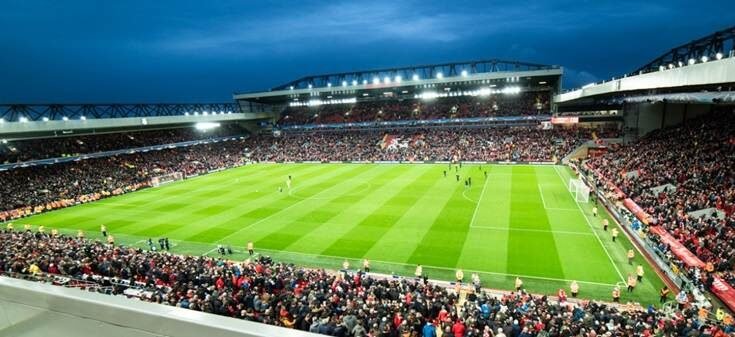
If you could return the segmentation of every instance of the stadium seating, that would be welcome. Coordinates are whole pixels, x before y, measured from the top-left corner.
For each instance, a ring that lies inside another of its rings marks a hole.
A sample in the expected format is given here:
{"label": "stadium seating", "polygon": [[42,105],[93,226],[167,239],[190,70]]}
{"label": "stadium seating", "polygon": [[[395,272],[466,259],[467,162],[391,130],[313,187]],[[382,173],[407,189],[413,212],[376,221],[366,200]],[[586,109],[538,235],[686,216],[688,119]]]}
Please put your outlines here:
{"label": "stadium seating", "polygon": [[458,97],[438,98],[434,101],[425,101],[414,99],[400,102],[395,100],[374,102],[362,102],[355,104],[322,105],[317,107],[289,107],[282,115],[278,125],[324,124],[375,121],[415,120],[424,120],[454,118],[531,115],[549,112],[549,96],[545,93],[523,93],[518,96],[495,95],[490,97]]}
{"label": "stadium seating", "polygon": [[193,128],[181,128],[161,130],[123,132],[119,132],[77,136],[33,139],[12,141],[5,141],[0,144],[0,164],[22,162],[41,159],[72,156],[83,154],[156,145],[166,144],[226,136],[243,135],[244,131],[235,124],[225,124],[218,128],[203,133]]}
{"label": "stadium seating", "polygon": [[733,331],[732,319],[716,324],[698,319],[696,309],[687,308],[671,318],[649,306],[648,311],[625,311],[617,307],[591,302],[561,302],[557,299],[530,295],[522,291],[502,294],[472,293],[462,300],[451,290],[423,280],[382,279],[359,273],[344,274],[304,268],[288,264],[273,262],[266,258],[242,263],[207,257],[182,256],[109,245],[100,242],[63,236],[52,237],[46,234],[1,230],[0,235],[0,274],[34,280],[48,280],[50,276],[66,276],[65,284],[80,282],[89,290],[94,290],[90,284],[100,285],[98,290],[120,295],[130,288],[136,288],[140,300],[334,336],[425,336],[424,331],[432,330],[432,326],[445,336],[629,336],[722,336]]}
{"label": "stadium seating", "polygon": [[268,136],[250,139],[251,159],[259,161],[307,161],[311,160],[392,161],[430,160],[437,161],[461,160],[470,161],[550,161],[561,158],[585,140],[590,138],[590,130],[566,129],[543,130],[536,127],[515,127],[513,128],[489,128],[415,129],[309,133],[285,133],[280,137]]}
{"label": "stadium seating", "polygon": [[[653,132],[632,145],[615,147],[603,156],[591,160],[587,163],[609,179],[648,213],[652,216],[652,222],[661,225],[703,261],[709,263],[707,269],[727,274],[725,278],[735,285],[731,272],[735,263],[735,208],[735,138],[731,135],[735,125],[735,114],[724,112],[709,115],[687,122],[683,125]],[[706,215],[702,217],[692,216],[693,212],[709,209],[716,210],[722,214],[718,217]],[[702,273],[701,278],[709,286],[712,280],[707,280],[707,275]],[[660,249],[666,253],[670,253],[665,245],[660,245]]]}

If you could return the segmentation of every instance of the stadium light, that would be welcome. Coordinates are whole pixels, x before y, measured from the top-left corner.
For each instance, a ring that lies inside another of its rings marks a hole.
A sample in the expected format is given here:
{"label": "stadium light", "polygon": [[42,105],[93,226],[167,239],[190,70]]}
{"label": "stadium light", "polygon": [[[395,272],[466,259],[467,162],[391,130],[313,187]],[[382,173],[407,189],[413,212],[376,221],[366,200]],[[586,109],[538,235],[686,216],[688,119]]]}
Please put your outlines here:
{"label": "stadium light", "polygon": [[709,59],[706,55],[701,57],[701,61],[702,63],[706,63]]}
{"label": "stadium light", "polygon": [[332,86],[331,82],[328,82],[327,85],[327,87],[331,87]]}
{"label": "stadium light", "polygon": [[216,128],[220,126],[220,123],[210,122],[199,122],[194,125],[195,129],[196,129],[200,131],[205,131]]}
{"label": "stadium light", "polygon": [[63,116],[62,119],[63,121],[67,121],[70,119],[66,116]]}
{"label": "stadium light", "polygon": [[413,74],[412,79],[414,81],[418,81],[420,79],[418,74]]}
{"label": "stadium light", "polygon": [[208,111],[204,111],[202,112],[203,116],[208,116]]}
{"label": "stadium light", "polygon": [[290,86],[289,88],[290,90],[294,90],[294,86]]}
{"label": "stadium light", "polygon": [[397,75],[396,77],[395,75],[395,80],[393,80],[397,83],[401,83],[402,79],[403,78],[399,75]]}
{"label": "stadium light", "polygon": [[308,86],[308,89],[312,89],[313,87],[312,83],[311,85],[310,83]]}
{"label": "stadium light", "polygon": [[0,124],[3,124],[5,122],[4,118],[0,118]]}
{"label": "stadium light", "polygon": [[366,85],[368,82],[365,78],[362,83],[364,85]]}
{"label": "stadium light", "polygon": [[373,84],[376,85],[380,83],[380,79],[376,77],[374,78],[373,79]]}
{"label": "stadium light", "polygon": [[232,111],[228,111],[227,114],[230,115],[232,114]]}
{"label": "stadium light", "polygon": [[80,120],[82,121],[86,121],[86,117],[84,116],[80,116]]}
{"label": "stadium light", "polygon": [[468,75],[468,74],[467,70],[462,70],[461,75],[463,77],[467,77]]}
{"label": "stadium light", "polygon": [[9,142],[5,139],[2,139],[1,143],[2,141],[2,144],[6,144]]}
{"label": "stadium light", "polygon": [[358,80],[352,80],[352,85],[355,86],[356,86],[358,82],[356,81]]}
{"label": "stadium light", "polygon": [[659,66],[659,71],[662,71],[666,68],[662,65]]}
{"label": "stadium light", "polygon": [[723,58],[723,54],[721,52],[717,52],[715,56],[717,60],[721,60]]}
{"label": "stadium light", "polygon": [[345,87],[347,86],[347,81],[342,81],[342,86]]}
{"label": "stadium light", "polygon": [[680,61],[678,61],[678,67],[682,67],[683,65],[684,64]]}
{"label": "stadium light", "polygon": [[697,61],[693,58],[691,58],[688,60],[688,64],[691,65],[695,64],[696,62]]}
{"label": "stadium light", "polygon": [[390,77],[386,76],[386,78],[385,76],[383,82],[387,84],[391,83],[391,81]]}
{"label": "stadium light", "polygon": [[44,117],[41,119],[45,122],[48,122],[49,120],[49,118],[48,117]]}
{"label": "stadium light", "polygon": [[670,63],[668,66],[669,69],[673,69],[674,68],[674,64]]}
{"label": "stadium light", "polygon": [[185,116],[189,116],[190,115],[189,112],[185,112]]}
{"label": "stadium light", "polygon": [[28,119],[26,117],[22,116],[20,117],[19,118],[19,122],[24,123],[28,122]]}
{"label": "stadium light", "polygon": [[442,72],[438,72],[436,75],[436,78],[439,79],[443,79],[444,76]]}

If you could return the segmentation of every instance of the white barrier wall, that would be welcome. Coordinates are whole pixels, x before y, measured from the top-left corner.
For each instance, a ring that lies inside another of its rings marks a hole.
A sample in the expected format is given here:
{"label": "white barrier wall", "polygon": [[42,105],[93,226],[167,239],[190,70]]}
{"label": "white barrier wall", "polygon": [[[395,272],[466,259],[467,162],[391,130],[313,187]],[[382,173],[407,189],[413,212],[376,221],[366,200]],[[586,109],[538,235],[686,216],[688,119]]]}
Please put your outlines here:
{"label": "white barrier wall", "polygon": [[111,337],[175,336],[188,337],[263,337],[267,336],[290,337],[316,337],[320,335],[272,326],[164,305],[143,302],[138,300],[89,292],[0,276],[0,337],[33,337],[37,336],[72,337],[100,336]]}

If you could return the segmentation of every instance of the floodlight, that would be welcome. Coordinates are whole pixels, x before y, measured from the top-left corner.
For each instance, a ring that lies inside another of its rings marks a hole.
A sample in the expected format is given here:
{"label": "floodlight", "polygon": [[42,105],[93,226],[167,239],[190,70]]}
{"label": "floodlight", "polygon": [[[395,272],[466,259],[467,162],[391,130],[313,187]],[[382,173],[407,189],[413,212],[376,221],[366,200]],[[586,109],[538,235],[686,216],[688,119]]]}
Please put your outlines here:
{"label": "floodlight", "polygon": [[708,61],[709,59],[706,55],[701,57],[701,62],[704,63]]}
{"label": "floodlight", "polygon": [[436,75],[436,78],[439,79],[443,79],[444,76],[442,72],[438,72]]}
{"label": "floodlight", "polygon": [[1,141],[3,144],[7,144],[9,142],[5,139],[1,139],[3,140]]}
{"label": "floodlight", "polygon": [[294,90],[294,86],[290,86],[289,88],[290,90]]}
{"label": "floodlight", "polygon": [[678,61],[678,67],[682,67],[683,65],[684,64],[680,61]]}
{"label": "floodlight", "polygon": [[3,124],[5,121],[3,118],[0,118],[0,124]]}
{"label": "floodlight", "polygon": [[462,70],[461,75],[463,77],[467,77],[468,75],[468,74],[467,70]]}
{"label": "floodlight", "polygon": [[41,119],[45,122],[48,122],[49,120],[49,118],[48,117],[44,117]]}
{"label": "floodlight", "polygon": [[376,77],[374,78],[373,79],[373,84],[375,84],[376,85],[380,83],[380,79]]}
{"label": "floodlight", "polygon": [[723,54],[721,52],[717,52],[715,56],[717,60],[721,60],[723,58]]}
{"label": "floodlight", "polygon": [[414,81],[418,81],[420,79],[418,74],[413,74],[412,79]]}
{"label": "floodlight", "polygon": [[659,67],[659,71],[662,71],[666,68],[662,65],[660,66]]}
{"label": "floodlight", "polygon": [[67,121],[70,119],[66,116],[63,116],[62,119],[63,121]]}
{"label": "floodlight", "polygon": [[185,116],[189,116],[190,115],[189,112],[185,112]]}
{"label": "floodlight", "polygon": [[328,82],[327,85],[327,87],[331,87],[332,86],[330,82]]}
{"label": "floodlight", "polygon": [[693,58],[691,58],[688,60],[688,64],[691,65],[695,64],[696,60]]}
{"label": "floodlight", "polygon": [[80,116],[80,120],[85,121],[86,121],[86,117],[84,116]]}
{"label": "floodlight", "polygon": [[309,89],[312,89],[313,87],[312,83],[311,85],[310,83],[308,86]]}
{"label": "floodlight", "polygon": [[25,117],[21,116],[20,118],[19,116],[19,122],[24,123],[28,122],[28,119]]}
{"label": "floodlight", "polygon": [[200,131],[205,131],[216,128],[220,126],[220,123],[210,122],[199,122],[194,125],[195,129],[196,129]]}
{"label": "floodlight", "polygon": [[342,81],[342,86],[345,87],[347,86],[347,82],[346,81]]}
{"label": "floodlight", "polygon": [[386,78],[385,76],[383,82],[387,84],[391,83],[391,81],[390,77],[386,76]]}
{"label": "floodlight", "polygon": [[674,64],[670,63],[668,66],[669,69],[673,69],[674,68]]}
{"label": "floodlight", "polygon": [[353,86],[357,85],[358,81],[357,83],[357,80],[352,80],[352,84]]}

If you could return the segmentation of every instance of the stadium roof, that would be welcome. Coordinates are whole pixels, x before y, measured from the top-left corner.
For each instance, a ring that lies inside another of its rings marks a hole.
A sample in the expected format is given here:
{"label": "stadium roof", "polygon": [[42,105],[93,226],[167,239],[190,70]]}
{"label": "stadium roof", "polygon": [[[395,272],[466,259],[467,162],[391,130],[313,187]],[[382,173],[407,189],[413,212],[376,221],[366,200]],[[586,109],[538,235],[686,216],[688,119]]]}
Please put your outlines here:
{"label": "stadium roof", "polygon": [[237,93],[233,96],[236,100],[272,104],[283,104],[292,100],[357,98],[359,100],[381,97],[402,98],[414,97],[419,91],[455,89],[464,90],[475,90],[484,87],[501,89],[508,86],[528,88],[532,86],[536,89],[558,91],[563,68],[555,65],[546,65],[515,61],[492,60],[448,63],[392,68],[388,68],[307,76],[263,92]]}
{"label": "stadium roof", "polygon": [[291,89],[298,89],[311,87],[324,87],[330,84],[338,85],[344,82],[351,83],[355,80],[357,83],[372,82],[376,77],[382,81],[386,77],[391,79],[400,78],[407,80],[417,76],[423,79],[435,78],[440,74],[445,77],[494,72],[505,72],[558,69],[560,66],[538,64],[518,61],[510,61],[495,59],[486,60],[459,62],[387,68],[306,76],[270,89],[273,91]]}

